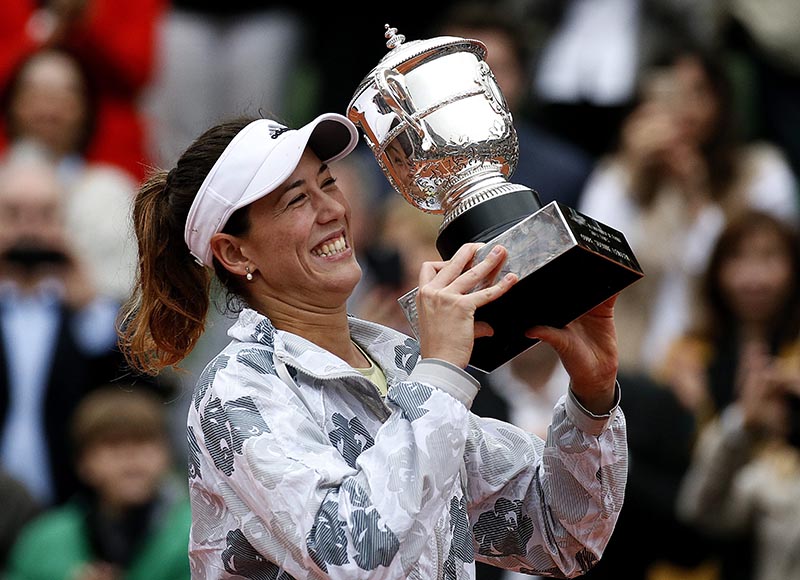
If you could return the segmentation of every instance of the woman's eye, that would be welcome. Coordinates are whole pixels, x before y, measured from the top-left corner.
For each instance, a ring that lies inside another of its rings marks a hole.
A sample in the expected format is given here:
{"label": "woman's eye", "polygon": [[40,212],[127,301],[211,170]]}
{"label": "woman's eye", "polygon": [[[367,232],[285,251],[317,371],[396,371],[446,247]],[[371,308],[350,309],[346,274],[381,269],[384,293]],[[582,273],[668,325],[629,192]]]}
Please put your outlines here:
{"label": "woman's eye", "polygon": [[335,185],[337,179],[333,177],[328,177],[330,178],[325,179],[322,184],[322,188],[324,189]]}
{"label": "woman's eye", "polygon": [[303,193],[296,196],[289,201],[288,205],[290,206],[298,204],[306,198],[306,194]]}

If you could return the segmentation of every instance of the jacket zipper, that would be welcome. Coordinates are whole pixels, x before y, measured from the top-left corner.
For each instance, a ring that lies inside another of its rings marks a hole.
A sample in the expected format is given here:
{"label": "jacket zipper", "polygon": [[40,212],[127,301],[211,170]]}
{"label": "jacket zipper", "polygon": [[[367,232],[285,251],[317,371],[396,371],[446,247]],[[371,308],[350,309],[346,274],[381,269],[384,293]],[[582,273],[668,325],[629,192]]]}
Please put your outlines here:
{"label": "jacket zipper", "polygon": [[378,388],[374,383],[356,371],[350,372],[334,373],[326,376],[322,376],[293,364],[289,361],[284,360],[283,358],[279,357],[282,362],[287,366],[318,380],[328,382],[346,378],[351,379],[355,379],[362,384],[365,382],[369,384],[370,398],[373,402],[377,402],[388,418],[392,411],[385,402],[383,397]]}

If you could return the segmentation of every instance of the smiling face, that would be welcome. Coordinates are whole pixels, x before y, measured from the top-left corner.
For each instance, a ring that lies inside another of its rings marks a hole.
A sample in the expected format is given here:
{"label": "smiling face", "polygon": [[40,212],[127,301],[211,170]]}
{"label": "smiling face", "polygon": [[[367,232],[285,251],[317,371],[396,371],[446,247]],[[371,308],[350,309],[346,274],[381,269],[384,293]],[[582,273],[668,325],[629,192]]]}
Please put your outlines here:
{"label": "smiling face", "polygon": [[255,276],[253,283],[246,286],[252,289],[251,301],[257,308],[261,303],[268,312],[275,303],[287,304],[304,309],[322,309],[342,307],[360,279],[361,270],[356,260],[350,232],[350,208],[329,169],[310,149],[306,149],[296,169],[278,189],[253,203],[249,209],[250,228],[247,233],[237,239],[239,250]]}

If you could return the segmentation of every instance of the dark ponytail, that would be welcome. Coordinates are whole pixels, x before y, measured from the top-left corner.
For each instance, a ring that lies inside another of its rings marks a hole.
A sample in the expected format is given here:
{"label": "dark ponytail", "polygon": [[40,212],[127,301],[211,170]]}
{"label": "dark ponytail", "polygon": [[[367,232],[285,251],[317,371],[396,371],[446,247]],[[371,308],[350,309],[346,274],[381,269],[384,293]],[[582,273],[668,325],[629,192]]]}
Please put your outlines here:
{"label": "dark ponytail", "polygon": [[[154,375],[166,367],[176,365],[190,353],[205,330],[205,321],[209,309],[212,278],[211,271],[195,262],[184,241],[184,228],[190,207],[202,182],[233,137],[254,119],[246,118],[223,123],[208,130],[187,149],[171,172],[157,171],[151,174],[138,190],[133,207],[133,223],[138,245],[138,270],[134,292],[122,309],[119,324],[120,345],[128,363],[134,370]],[[226,284],[228,291],[238,290]]]}

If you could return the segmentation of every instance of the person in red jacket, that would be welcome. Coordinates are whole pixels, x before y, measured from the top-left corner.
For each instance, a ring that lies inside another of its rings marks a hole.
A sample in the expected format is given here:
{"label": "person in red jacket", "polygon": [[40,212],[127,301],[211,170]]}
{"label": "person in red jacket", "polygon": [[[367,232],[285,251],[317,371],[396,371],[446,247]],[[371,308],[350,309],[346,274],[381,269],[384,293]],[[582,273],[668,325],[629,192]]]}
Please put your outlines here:
{"label": "person in red jacket", "polygon": [[[28,55],[44,46],[66,48],[80,57],[96,80],[98,94],[96,131],[86,150],[87,158],[114,164],[128,171],[138,181],[145,175],[149,164],[146,141],[147,124],[138,100],[151,81],[157,50],[155,32],[166,4],[165,0],[139,0],[132,2],[112,0],[7,0],[0,4],[0,87],[4,87],[20,63]],[[0,139],[0,150],[6,146],[4,134]]]}

